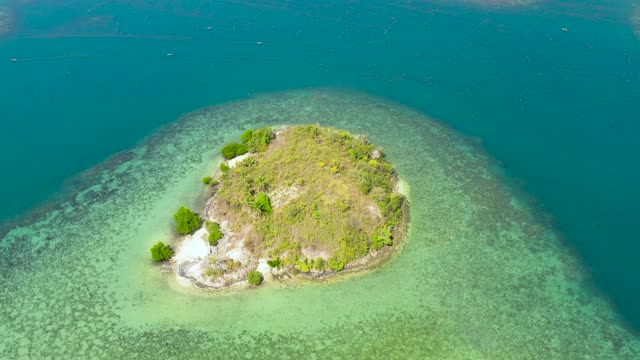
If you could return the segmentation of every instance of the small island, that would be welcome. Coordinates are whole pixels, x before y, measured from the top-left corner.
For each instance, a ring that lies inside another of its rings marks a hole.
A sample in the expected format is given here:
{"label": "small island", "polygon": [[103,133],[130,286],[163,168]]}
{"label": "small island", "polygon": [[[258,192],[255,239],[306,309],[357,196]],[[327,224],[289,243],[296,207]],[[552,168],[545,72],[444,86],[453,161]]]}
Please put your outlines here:
{"label": "small island", "polygon": [[155,261],[162,261],[171,257],[166,266],[173,267],[181,284],[221,290],[232,286],[255,286],[265,282],[297,277],[315,279],[376,266],[389,258],[406,231],[409,218],[407,201],[394,168],[385,158],[383,150],[368,141],[366,137],[331,128],[309,125],[274,129],[268,127],[244,132],[239,142],[227,144],[221,151],[224,159],[219,172],[203,178],[202,182],[211,188],[212,194],[200,215],[182,206],[174,216],[177,232],[186,236],[174,249],[157,243],[151,251]]}

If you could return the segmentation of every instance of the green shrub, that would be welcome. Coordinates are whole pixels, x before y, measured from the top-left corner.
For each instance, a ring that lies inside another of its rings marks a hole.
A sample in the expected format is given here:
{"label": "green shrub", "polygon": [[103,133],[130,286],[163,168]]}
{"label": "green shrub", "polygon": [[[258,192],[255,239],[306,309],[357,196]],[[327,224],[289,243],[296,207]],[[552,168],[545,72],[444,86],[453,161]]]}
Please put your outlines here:
{"label": "green shrub", "polygon": [[176,223],[176,231],[179,233],[184,235],[192,233],[201,227],[201,222],[198,216],[193,212],[189,208],[181,207],[173,216]]}
{"label": "green shrub", "polygon": [[211,246],[215,246],[218,244],[218,240],[222,238],[224,234],[220,231],[220,227],[219,223],[206,221],[205,224],[205,228],[209,234],[208,239],[209,243]]}
{"label": "green shrub", "polygon": [[270,199],[266,193],[259,193],[254,199],[252,204],[253,208],[263,214],[271,214],[272,210]]}
{"label": "green shrub", "polygon": [[267,263],[271,268],[280,268],[280,267],[282,264],[282,262],[279,257],[277,257],[271,260],[268,260]]}
{"label": "green shrub", "polygon": [[392,245],[392,236],[390,231],[387,226],[382,226],[377,228],[372,235],[372,249],[379,250],[386,245]]}
{"label": "green shrub", "polygon": [[358,142],[350,144],[350,149],[348,149],[347,152],[354,160],[368,159],[375,147],[374,145],[363,142]]}
{"label": "green shrub", "polygon": [[228,165],[223,162],[223,163],[220,164],[220,170],[224,173],[226,173],[230,169]]}
{"label": "green shrub", "polygon": [[151,253],[152,260],[157,261],[163,261],[168,259],[172,257],[174,253],[172,249],[168,246],[163,243],[163,242],[160,241],[156,244],[150,249]]}
{"label": "green shrub", "polygon": [[217,186],[219,183],[219,181],[214,179],[212,179],[209,183],[209,185],[213,186]]}
{"label": "green shrub", "polygon": [[242,142],[246,145],[249,151],[254,152],[262,152],[266,151],[274,135],[272,129],[269,127],[265,127],[254,130],[255,131],[248,130],[243,133],[241,138]]}
{"label": "green shrub", "polygon": [[401,214],[401,208],[404,200],[404,196],[397,194],[390,194],[388,199],[383,205],[382,210],[383,208],[383,214],[386,218],[392,215],[399,217]]}
{"label": "green shrub", "polygon": [[238,156],[246,154],[249,150],[247,146],[243,144],[238,144],[236,147],[236,156]]}
{"label": "green shrub", "polygon": [[248,152],[248,148],[247,145],[239,143],[230,143],[228,144],[222,148],[221,152],[223,156],[227,159],[232,159],[236,157],[237,156],[242,155]]}
{"label": "green shrub", "polygon": [[211,178],[213,177],[207,176],[203,178],[202,179],[202,183],[205,184],[210,184],[213,179]]}
{"label": "green shrub", "polygon": [[344,268],[345,264],[343,260],[339,257],[335,255],[333,255],[329,260],[326,265],[332,270],[336,271],[340,271]]}
{"label": "green shrub", "polygon": [[307,273],[310,271],[310,268],[306,261],[298,260],[295,267],[302,272]]}
{"label": "green shrub", "polygon": [[358,184],[361,191],[365,194],[369,194],[374,188],[378,187],[382,189],[385,193],[392,193],[394,185],[390,175],[373,170],[373,172],[370,167],[369,169],[361,169],[357,176]]}
{"label": "green shrub", "polygon": [[235,157],[236,157],[236,143],[232,143],[225,146],[221,149],[221,153],[225,159],[231,159]]}
{"label": "green shrub", "polygon": [[241,136],[241,140],[243,144],[248,144],[252,138],[253,130],[246,130]]}
{"label": "green shrub", "polygon": [[313,269],[319,271],[323,271],[325,266],[324,260],[320,257],[318,257],[313,263]]}
{"label": "green shrub", "polygon": [[358,249],[357,248],[357,244],[351,244],[343,243],[342,248],[339,253],[340,254],[339,258],[343,265],[343,266],[357,258]]}
{"label": "green shrub", "polygon": [[263,282],[264,278],[262,274],[256,270],[252,270],[254,271],[249,272],[247,278],[249,284],[256,286],[261,284]]}
{"label": "green shrub", "polygon": [[308,134],[312,136],[312,137],[316,137],[320,134],[320,130],[318,126],[316,125],[308,125],[304,126],[297,127],[297,129],[295,130],[303,134]]}

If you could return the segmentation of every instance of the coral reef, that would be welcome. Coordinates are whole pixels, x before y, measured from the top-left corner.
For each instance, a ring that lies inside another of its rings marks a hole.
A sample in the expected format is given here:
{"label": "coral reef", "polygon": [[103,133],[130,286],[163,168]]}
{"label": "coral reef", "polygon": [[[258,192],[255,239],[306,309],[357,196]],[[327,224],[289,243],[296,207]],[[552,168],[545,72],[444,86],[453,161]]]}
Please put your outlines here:
{"label": "coral reef", "polygon": [[[0,231],[0,339],[0,358],[127,358],[152,359],[159,353],[168,358],[256,358],[284,354],[290,358],[372,358],[521,359],[640,359],[640,341],[624,325],[611,306],[591,290],[589,277],[546,218],[521,191],[493,170],[500,167],[475,143],[413,109],[361,93],[325,88],[266,94],[197,111],[158,131],[136,147],[86,172],[74,182],[74,189],[33,213],[18,226]],[[367,136],[383,148],[408,187],[412,220],[405,247],[392,262],[361,276],[309,286],[262,286],[250,291],[208,295],[196,290],[172,290],[165,281],[175,274],[161,274],[151,260],[141,262],[153,244],[172,237],[168,220],[178,206],[200,207],[210,194],[203,194],[202,175],[213,168],[212,161],[225,143],[238,138],[243,130],[267,124],[291,124],[296,123],[332,126]]]}

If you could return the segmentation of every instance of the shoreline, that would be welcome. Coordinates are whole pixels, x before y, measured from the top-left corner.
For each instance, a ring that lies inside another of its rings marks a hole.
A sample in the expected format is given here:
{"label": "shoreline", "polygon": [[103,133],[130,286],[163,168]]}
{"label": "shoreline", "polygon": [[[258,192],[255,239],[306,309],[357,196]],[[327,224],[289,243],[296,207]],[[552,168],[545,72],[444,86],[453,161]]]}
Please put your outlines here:
{"label": "shoreline", "polygon": [[300,286],[324,286],[349,280],[359,276],[363,276],[379,270],[401,253],[411,232],[411,221],[406,223],[405,237],[395,245],[389,248],[382,254],[374,256],[375,261],[348,268],[346,268],[338,272],[327,272],[320,275],[322,276],[311,276],[306,273],[290,274],[278,278],[272,277],[270,280],[265,273],[265,281],[258,287],[250,286],[245,280],[234,283],[228,286],[217,288],[203,286],[199,286],[189,279],[177,275],[173,264],[167,264],[171,270],[170,272],[164,271],[165,279],[170,289],[179,293],[183,293],[191,296],[195,295],[207,297],[209,295],[221,296],[226,295],[231,295],[249,290],[257,290],[261,288],[294,288]]}
{"label": "shoreline", "polygon": [[[402,251],[409,236],[411,224],[409,208],[409,191],[401,193],[406,196],[406,201],[403,205],[403,221],[394,231],[394,245],[369,253],[363,257],[349,263],[340,271],[325,270],[305,273],[286,270],[279,270],[270,267],[266,264],[267,258],[259,258],[251,264],[257,264],[257,270],[263,274],[264,280],[261,286],[281,286],[305,284],[325,284],[335,281],[340,281],[376,270],[390,261]],[[180,274],[180,264],[173,258],[168,262],[162,265],[162,272],[171,275],[172,288],[191,288],[199,291],[212,292],[242,291],[251,288],[244,277],[238,280],[222,286],[210,286],[193,276],[184,276]],[[180,241],[180,245],[175,245],[176,256],[180,253],[185,241],[199,233],[198,237],[209,233],[202,227],[195,234],[186,236]],[[207,200],[202,212],[206,213],[214,196],[210,196]],[[406,191],[406,183],[400,187]],[[398,185],[403,181],[398,178]],[[204,257],[199,261],[204,261]]]}

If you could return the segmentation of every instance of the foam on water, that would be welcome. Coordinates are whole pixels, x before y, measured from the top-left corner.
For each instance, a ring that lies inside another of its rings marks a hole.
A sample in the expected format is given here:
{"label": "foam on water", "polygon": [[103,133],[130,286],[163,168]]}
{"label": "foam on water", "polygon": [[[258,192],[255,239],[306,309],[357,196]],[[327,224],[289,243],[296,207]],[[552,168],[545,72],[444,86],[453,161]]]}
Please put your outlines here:
{"label": "foam on water", "polygon": [[[159,355],[170,358],[299,358],[303,357],[340,358],[555,359],[639,359],[640,342],[623,327],[611,306],[590,291],[588,277],[547,221],[530,204],[528,199],[493,170],[497,165],[474,143],[412,109],[360,93],[327,89],[311,89],[262,95],[197,111],[151,136],[132,151],[124,152],[82,175],[76,196],[51,204],[25,224],[7,231],[0,243],[0,339],[0,358],[131,358],[155,358]],[[159,240],[171,242],[171,214],[181,205],[199,208],[207,194],[199,180],[216,167],[215,155],[223,143],[240,135],[242,130],[268,124],[295,124],[317,123],[367,135],[384,149],[410,190],[412,226],[403,250],[389,263],[365,274],[317,284],[269,286],[243,292],[207,293],[197,290],[179,291],[149,258],[149,247]]]}

